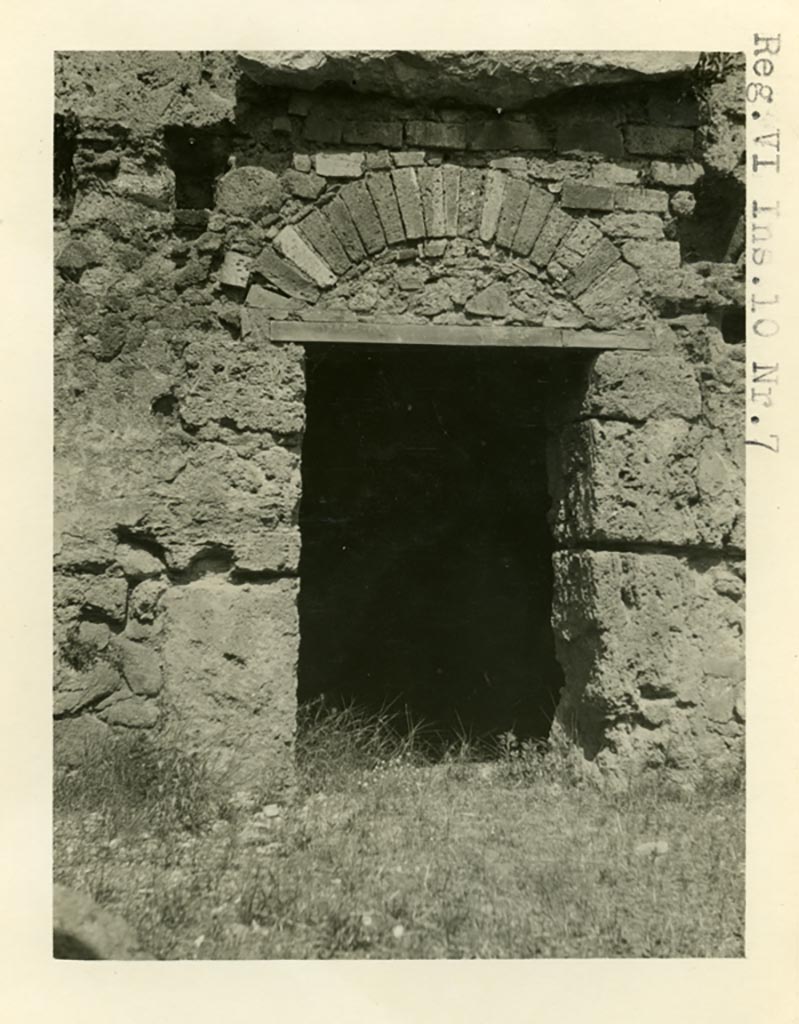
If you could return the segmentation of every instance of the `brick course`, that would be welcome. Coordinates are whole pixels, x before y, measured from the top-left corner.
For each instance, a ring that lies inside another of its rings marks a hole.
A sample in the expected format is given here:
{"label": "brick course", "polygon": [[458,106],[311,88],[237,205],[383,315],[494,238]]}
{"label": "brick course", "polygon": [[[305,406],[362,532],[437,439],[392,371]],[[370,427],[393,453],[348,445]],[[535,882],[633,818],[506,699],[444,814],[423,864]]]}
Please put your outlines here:
{"label": "brick course", "polygon": [[561,201],[562,206],[576,209],[613,210],[615,203],[613,189],[604,186],[584,184],[572,181],[566,181],[563,185]]}
{"label": "brick course", "polygon": [[551,148],[549,140],[544,132],[534,124],[504,120],[468,125],[466,135],[466,147],[471,150],[543,150]]}
{"label": "brick course", "polygon": [[638,125],[628,125],[625,130],[626,147],[629,153],[636,155],[673,157],[688,156],[692,155],[694,148],[694,132],[687,128]]}
{"label": "brick course", "polygon": [[413,146],[421,146],[436,149],[464,149],[466,145],[466,134],[464,125],[455,123],[445,123],[433,121],[409,121],[405,128],[406,141]]}

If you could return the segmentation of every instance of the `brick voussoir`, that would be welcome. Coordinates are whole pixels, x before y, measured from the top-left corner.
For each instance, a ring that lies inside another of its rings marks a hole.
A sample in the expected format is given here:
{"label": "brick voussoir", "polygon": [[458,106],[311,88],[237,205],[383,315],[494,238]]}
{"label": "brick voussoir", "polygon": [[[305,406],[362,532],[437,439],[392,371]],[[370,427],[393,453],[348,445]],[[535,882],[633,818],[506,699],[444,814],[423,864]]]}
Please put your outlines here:
{"label": "brick voussoir", "polygon": [[511,246],[522,216],[530,191],[530,186],[523,180],[510,177],[506,182],[502,206],[497,226],[495,240],[497,244],[507,248]]}
{"label": "brick voussoir", "polygon": [[416,172],[413,167],[393,169],[391,174],[403,221],[407,239],[417,239],[425,237],[425,227],[422,204]]}
{"label": "brick voussoir", "polygon": [[366,252],[371,255],[385,248],[386,240],[374,202],[364,182],[360,181],[350,183],[342,188],[340,194],[350,213]]}
{"label": "brick voussoir", "polygon": [[565,290],[574,298],[586,291],[595,281],[612,267],[621,257],[620,251],[607,239],[603,238],[594,245],[583,259],[564,282]]}
{"label": "brick voussoir", "polygon": [[417,172],[422,201],[423,213],[427,237],[440,237],[446,234],[445,226],[443,176],[441,166],[420,168]]}
{"label": "brick voussoir", "polygon": [[353,263],[359,262],[366,257],[366,252],[348,207],[340,196],[336,196],[324,209],[333,230],[342,244],[348,256]]}
{"label": "brick voussoir", "polygon": [[316,251],[338,276],[345,273],[351,265],[349,258],[326,217],[318,210],[314,209],[295,226],[302,236]]}
{"label": "brick voussoir", "polygon": [[492,241],[495,235],[502,205],[506,179],[506,175],[499,171],[490,171],[486,179],[483,200],[482,211],[479,228],[479,234],[482,241],[487,242]]}
{"label": "brick voussoir", "polygon": [[512,250],[522,255],[528,256],[541,232],[554,203],[554,197],[549,193],[535,186],[531,186],[529,195],[511,245]]}
{"label": "brick voussoir", "polygon": [[367,176],[366,183],[375,205],[388,244],[395,244],[402,241],[406,238],[397,198],[390,175],[386,173],[380,173]]}
{"label": "brick voussoir", "polygon": [[293,225],[288,225],[282,229],[276,237],[274,243],[278,250],[316,283],[321,288],[332,287],[338,278],[329,266],[311,247],[302,237]]}
{"label": "brick voussoir", "polygon": [[530,260],[540,267],[546,266],[551,259],[560,243],[573,225],[573,219],[559,207],[552,205],[549,215],[545,221],[529,255]]}
{"label": "brick voussoir", "polygon": [[444,194],[444,211],[445,223],[444,234],[449,237],[455,237],[458,232],[458,216],[460,201],[460,169],[453,165],[443,165],[442,170],[442,178]]}
{"label": "brick voussoir", "polygon": [[286,295],[313,303],[319,298],[319,289],[313,281],[285,259],[270,245],[261,254],[253,263],[252,270]]}

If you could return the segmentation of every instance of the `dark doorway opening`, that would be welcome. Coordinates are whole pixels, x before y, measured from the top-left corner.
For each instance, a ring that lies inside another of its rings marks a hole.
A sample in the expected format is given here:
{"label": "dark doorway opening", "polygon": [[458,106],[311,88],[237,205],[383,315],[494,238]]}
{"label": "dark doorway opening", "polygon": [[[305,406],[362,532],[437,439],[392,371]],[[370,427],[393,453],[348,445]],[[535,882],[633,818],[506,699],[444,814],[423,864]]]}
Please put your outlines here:
{"label": "dark doorway opening", "polygon": [[462,735],[481,740],[512,730],[519,739],[547,736],[562,682],[550,624],[552,575],[545,448],[545,405],[557,375],[556,356],[527,349],[321,344],[306,346],[307,418],[302,461],[299,699],[304,702],[322,696],[334,706],[346,703],[370,710],[392,709],[401,719],[423,720],[429,734],[448,742]]}

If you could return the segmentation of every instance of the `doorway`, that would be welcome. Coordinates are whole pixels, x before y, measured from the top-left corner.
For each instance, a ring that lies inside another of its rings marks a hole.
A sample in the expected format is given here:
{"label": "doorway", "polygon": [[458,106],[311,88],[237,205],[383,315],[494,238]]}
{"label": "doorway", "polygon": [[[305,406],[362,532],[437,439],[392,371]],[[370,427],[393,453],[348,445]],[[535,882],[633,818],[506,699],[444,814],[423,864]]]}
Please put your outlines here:
{"label": "doorway", "polygon": [[334,704],[351,703],[368,710],[392,710],[403,720],[420,721],[445,743],[464,734],[477,741],[511,730],[521,739],[547,736],[562,683],[550,622],[552,591],[552,541],[547,521],[546,408],[563,354],[528,349],[320,343],[306,346],[306,425],[302,463],[299,701],[323,697]]}

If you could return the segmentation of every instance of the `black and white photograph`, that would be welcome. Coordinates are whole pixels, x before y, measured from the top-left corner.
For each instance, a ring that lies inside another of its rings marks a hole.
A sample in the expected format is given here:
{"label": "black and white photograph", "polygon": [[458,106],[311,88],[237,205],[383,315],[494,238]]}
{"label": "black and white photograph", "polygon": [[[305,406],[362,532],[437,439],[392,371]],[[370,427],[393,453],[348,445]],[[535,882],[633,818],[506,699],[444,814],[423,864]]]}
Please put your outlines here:
{"label": "black and white photograph", "polygon": [[8,0],[0,75],[0,238],[3,274],[3,571],[4,781],[2,1017],[21,1024],[179,1023],[480,1024],[491,1021],[621,1024],[792,1024],[799,1006],[797,658],[791,599],[797,564],[799,382],[795,141],[799,104],[795,21],[785,0],[563,3],[295,0],[291,5]]}
{"label": "black and white photograph", "polygon": [[407,50],[63,51],[54,54],[54,407],[53,954],[57,959],[164,960],[742,958],[745,940],[745,493],[747,237],[746,54],[726,51]]}

